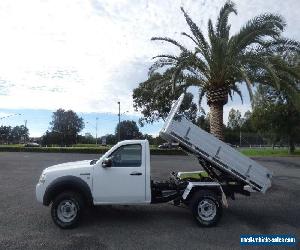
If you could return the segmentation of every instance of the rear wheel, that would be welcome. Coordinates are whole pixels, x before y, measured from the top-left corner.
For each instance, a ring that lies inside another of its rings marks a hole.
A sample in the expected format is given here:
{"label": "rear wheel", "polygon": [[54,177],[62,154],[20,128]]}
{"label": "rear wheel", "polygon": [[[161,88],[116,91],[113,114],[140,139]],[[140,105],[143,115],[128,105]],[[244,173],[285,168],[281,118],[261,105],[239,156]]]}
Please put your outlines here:
{"label": "rear wheel", "polygon": [[222,215],[222,205],[219,198],[218,197],[215,193],[209,190],[201,190],[194,194],[194,195],[190,203],[190,207],[192,211],[194,217],[197,223],[201,226],[210,227],[216,225],[219,221]]}
{"label": "rear wheel", "polygon": [[54,199],[51,209],[51,215],[53,220],[55,224],[61,228],[66,229],[74,228],[78,223],[80,219],[82,212],[84,203],[82,198],[81,195],[77,194],[73,192],[64,192],[60,194]]}

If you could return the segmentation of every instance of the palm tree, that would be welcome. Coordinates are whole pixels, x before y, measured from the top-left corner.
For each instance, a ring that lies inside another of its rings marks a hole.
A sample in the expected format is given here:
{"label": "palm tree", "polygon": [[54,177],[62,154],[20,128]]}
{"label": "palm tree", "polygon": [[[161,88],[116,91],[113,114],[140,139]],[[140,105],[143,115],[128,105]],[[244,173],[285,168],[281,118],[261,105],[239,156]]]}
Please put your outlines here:
{"label": "palm tree", "polygon": [[256,78],[254,72],[268,72],[268,75],[272,77],[272,83],[278,83],[280,82],[276,73],[276,68],[286,69],[289,74],[288,66],[279,56],[275,57],[272,49],[280,47],[285,50],[299,50],[300,46],[298,42],[282,38],[280,36],[285,26],[285,22],[281,16],[272,14],[264,14],[257,16],[250,20],[235,34],[230,36],[230,26],[228,23],[228,18],[231,13],[238,14],[234,4],[230,0],[221,8],[215,27],[210,18],[208,22],[208,40],[203,34],[199,27],[195,24],[183,8],[181,8],[187,23],[190,29],[191,35],[184,32],[181,34],[192,41],[195,45],[193,50],[190,50],[175,40],[167,37],[154,37],[150,40],[158,40],[167,42],[177,46],[180,50],[180,55],[167,55],[165,54],[154,57],[155,61],[148,72],[150,76],[157,71],[161,72],[163,68],[168,68],[166,79],[170,78],[170,72],[173,72],[171,79],[174,90],[176,87],[178,77],[184,77],[187,86],[197,86],[199,89],[199,106],[204,95],[206,95],[207,103],[210,108],[210,132],[221,140],[224,138],[223,131],[223,107],[228,101],[228,96],[232,97],[232,93],[237,93],[242,98],[242,94],[239,88],[238,84],[246,84],[250,97],[252,97],[252,88]]}

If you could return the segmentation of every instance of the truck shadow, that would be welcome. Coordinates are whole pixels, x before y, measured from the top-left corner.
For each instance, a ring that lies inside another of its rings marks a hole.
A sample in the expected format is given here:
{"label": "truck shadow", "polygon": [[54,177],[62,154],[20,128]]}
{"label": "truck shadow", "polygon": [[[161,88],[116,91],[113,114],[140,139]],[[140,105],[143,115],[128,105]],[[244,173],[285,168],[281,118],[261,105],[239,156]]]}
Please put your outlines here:
{"label": "truck shadow", "polygon": [[158,224],[160,223],[165,225],[166,223],[173,224],[174,222],[178,223],[183,222],[193,222],[192,216],[189,210],[181,207],[176,207],[172,205],[150,205],[142,206],[144,205],[137,206],[133,205],[129,206],[122,206],[118,205],[114,206],[100,206],[94,207],[86,211],[82,224],[88,226],[95,224],[107,225],[111,226],[115,224],[121,227],[129,224],[133,226],[139,226],[147,224]]}
{"label": "truck shadow", "polygon": [[[114,227],[127,228],[129,225],[137,229],[141,227],[151,227],[155,224],[155,228],[176,227],[179,225],[183,225],[188,228],[198,228],[189,209],[184,207],[176,207],[170,204],[161,204],[157,205],[136,206],[134,205],[128,206],[100,206],[89,209],[85,214],[82,225],[87,227],[101,225],[101,227]],[[280,225],[289,228],[299,228],[300,215],[295,207],[291,206],[282,206],[278,204],[273,206],[268,206],[264,203],[259,203],[253,204],[252,201],[238,200],[236,204],[231,204],[229,208],[223,210],[223,217],[215,230],[222,229],[229,227],[240,227],[241,225],[248,230],[258,233],[275,233],[272,231]],[[206,228],[205,230],[210,230]]]}

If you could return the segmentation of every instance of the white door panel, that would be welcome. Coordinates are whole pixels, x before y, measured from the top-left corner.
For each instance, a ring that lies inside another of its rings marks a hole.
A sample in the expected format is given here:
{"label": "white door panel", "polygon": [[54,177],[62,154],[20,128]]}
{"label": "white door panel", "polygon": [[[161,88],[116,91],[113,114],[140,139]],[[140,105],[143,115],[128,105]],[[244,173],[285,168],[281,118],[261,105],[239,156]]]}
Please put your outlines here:
{"label": "white door panel", "polygon": [[145,188],[145,168],[146,164],[143,156],[145,152],[143,145],[139,144],[130,144],[119,147],[109,156],[112,160],[112,167],[103,168],[101,164],[94,169],[93,191],[94,195],[94,202],[99,204],[100,203],[138,203],[145,202],[146,195]]}

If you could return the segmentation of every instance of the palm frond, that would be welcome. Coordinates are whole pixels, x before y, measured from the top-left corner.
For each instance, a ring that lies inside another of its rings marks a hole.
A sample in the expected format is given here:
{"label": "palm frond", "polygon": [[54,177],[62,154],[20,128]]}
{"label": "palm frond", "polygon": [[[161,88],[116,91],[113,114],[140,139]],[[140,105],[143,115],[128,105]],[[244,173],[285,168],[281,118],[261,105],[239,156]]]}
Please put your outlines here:
{"label": "palm frond", "polygon": [[252,88],[253,84],[250,80],[250,79],[244,69],[240,69],[240,70],[245,82],[246,82],[246,86],[250,97],[250,100],[253,100],[253,93]]}
{"label": "palm frond", "polygon": [[154,74],[158,69],[161,69],[167,66],[174,66],[176,63],[177,62],[171,59],[159,58],[161,59],[156,60],[151,66],[149,69],[148,74],[148,76],[150,76]]}
{"label": "palm frond", "polygon": [[213,27],[212,21],[210,18],[208,21],[208,33],[211,45],[216,39],[216,36],[215,31]]}
{"label": "palm frond", "polygon": [[195,72],[195,74],[200,74],[205,75],[206,79],[207,78],[209,77],[208,66],[203,60],[194,56],[192,56],[188,59],[189,61],[189,68],[188,68],[191,72]]}
{"label": "palm frond", "polygon": [[158,55],[151,58],[153,59],[162,58],[166,58],[176,60],[178,60],[178,57],[172,55],[162,54],[160,55]]}
{"label": "palm frond", "polygon": [[236,35],[232,36],[230,40],[231,50],[239,52],[247,47],[247,46],[257,42],[263,37],[270,37],[274,39],[278,38],[283,30],[285,26],[285,22],[281,16],[267,13],[268,14],[263,14],[255,17],[247,22],[240,30]]}
{"label": "palm frond", "polygon": [[[253,73],[253,80],[261,82],[261,83],[273,86],[275,89],[279,90],[281,89],[280,84],[280,76],[279,71],[282,67],[282,71],[286,74],[295,73],[295,77],[298,74],[288,68],[288,67],[283,61],[280,57],[268,54],[262,54],[260,53],[256,54],[252,53],[244,54],[244,58],[241,60],[244,66],[251,65],[251,69]],[[242,74],[246,74],[245,68],[242,70]]]}
{"label": "palm frond", "polygon": [[228,26],[228,18],[231,13],[233,13],[237,14],[237,11],[233,2],[229,1],[227,2],[226,2],[224,6],[221,8],[217,22],[216,27],[217,36],[221,38],[228,38],[230,26]]}
{"label": "palm frond", "polygon": [[300,53],[300,44],[298,41],[286,38],[281,37],[279,38],[274,40],[268,41],[263,41],[262,45],[263,45],[264,48],[269,49],[273,52],[282,53],[282,52],[287,53],[292,53],[297,52],[295,53]]}
{"label": "palm frond", "polygon": [[184,32],[180,33],[184,36],[185,36],[191,39],[195,44],[199,46],[199,43],[190,35]]}
{"label": "palm frond", "polygon": [[167,37],[152,37],[151,40],[154,41],[156,40],[161,41],[165,41],[170,43],[178,47],[183,51],[187,51],[187,49],[185,47],[175,40]]}
{"label": "palm frond", "polygon": [[171,81],[172,85],[172,92],[175,93],[176,81],[177,83],[179,75],[183,72],[183,71],[186,66],[186,63],[184,62],[178,62],[180,63],[175,66],[177,67],[174,67],[174,72],[173,72]]}
{"label": "palm frond", "polygon": [[198,102],[199,107],[201,107],[202,100],[206,92],[206,89],[202,88],[199,88],[199,92],[198,99],[199,97]]}
{"label": "palm frond", "polygon": [[198,76],[194,76],[189,74],[185,74],[187,75],[184,75],[185,81],[187,86],[194,86],[202,88],[205,88],[206,84],[207,86],[207,81],[203,78]]}
{"label": "palm frond", "polygon": [[288,99],[297,107],[300,109],[300,83],[299,79],[295,78],[289,74],[288,75],[285,71],[281,71],[277,69],[277,73],[279,78],[279,84],[274,84],[272,76],[266,71],[261,73],[257,78],[257,82],[258,82],[263,85],[270,86],[275,90],[280,92],[289,97]]}
{"label": "palm frond", "polygon": [[275,88],[279,90],[281,89],[280,84],[280,80],[277,74],[276,70],[272,64],[267,60],[264,60],[264,69],[266,70],[270,77],[271,81],[269,84],[274,86]]}
{"label": "palm frond", "polygon": [[268,59],[275,69],[277,73],[284,72],[283,74],[286,76],[291,76],[295,78],[296,79],[300,79],[300,72],[297,68],[298,65],[299,67],[300,62],[296,63],[294,64],[296,65],[291,65],[285,60],[280,56],[274,55],[276,56],[272,56],[268,57]]}
{"label": "palm frond", "polygon": [[[241,91],[237,85],[236,84],[232,84],[234,85],[230,86],[230,90],[233,92],[238,94],[241,100],[241,101],[243,105],[243,96]],[[229,90],[229,94],[230,96],[230,92]]]}
{"label": "palm frond", "polygon": [[192,20],[182,7],[181,6],[181,10],[183,13],[187,23],[189,26],[192,33],[198,42],[199,46],[205,55],[206,54],[208,53],[209,46],[204,36],[201,31],[198,27]]}
{"label": "palm frond", "polygon": [[233,91],[229,90],[228,95],[229,95],[231,102],[233,99]]}

